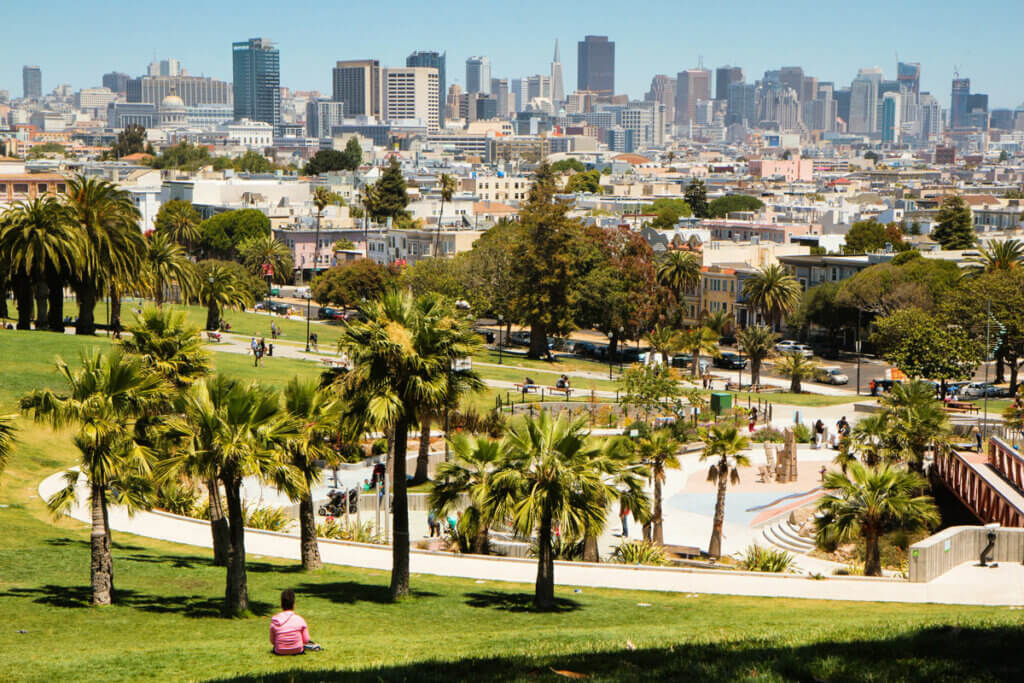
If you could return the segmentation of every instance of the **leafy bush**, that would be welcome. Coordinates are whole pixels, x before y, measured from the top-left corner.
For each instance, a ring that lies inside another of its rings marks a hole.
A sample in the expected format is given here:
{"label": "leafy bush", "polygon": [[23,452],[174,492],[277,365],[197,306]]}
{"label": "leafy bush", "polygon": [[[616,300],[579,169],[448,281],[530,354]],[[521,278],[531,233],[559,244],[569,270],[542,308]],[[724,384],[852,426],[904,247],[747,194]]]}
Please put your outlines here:
{"label": "leafy bush", "polygon": [[784,436],[782,432],[772,427],[765,427],[765,428],[755,431],[750,438],[751,441],[755,443],[762,443],[766,442],[775,443],[780,443],[784,442]]}
{"label": "leafy bush", "polygon": [[343,521],[335,520],[317,525],[316,533],[319,538],[365,543],[382,543],[380,537],[374,532],[372,523],[368,522],[361,524],[346,525]]}
{"label": "leafy bush", "polygon": [[247,509],[243,509],[245,517],[245,526],[250,528],[278,532],[282,532],[293,522],[283,508],[279,507],[260,507],[250,511]]}
{"label": "leafy bush", "polygon": [[157,492],[156,506],[171,513],[186,516],[195,516],[196,504],[200,495],[192,485],[174,481],[169,481],[162,485]]}
{"label": "leafy bush", "polygon": [[662,566],[670,564],[669,560],[661,546],[648,541],[632,542],[623,542],[614,549],[611,558],[613,562],[624,564],[632,564]]}
{"label": "leafy bush", "polygon": [[813,431],[809,426],[803,423],[795,424],[793,428],[797,443],[811,443],[813,440]]}
{"label": "leafy bush", "polygon": [[[561,536],[552,538],[552,547],[553,559],[567,561],[579,561],[583,559],[584,549],[584,540],[564,539]],[[529,557],[537,558],[539,548],[535,539],[531,544],[530,548],[528,552]]]}
{"label": "leafy bush", "polygon": [[745,549],[744,553],[739,559],[739,563],[742,568],[751,571],[778,573],[789,573],[793,571],[794,558],[790,553],[783,550],[768,549],[760,547],[755,544],[751,544]]}
{"label": "leafy bush", "polygon": [[387,451],[387,439],[381,438],[373,442],[371,449],[371,455],[377,456],[378,455],[384,455]]}

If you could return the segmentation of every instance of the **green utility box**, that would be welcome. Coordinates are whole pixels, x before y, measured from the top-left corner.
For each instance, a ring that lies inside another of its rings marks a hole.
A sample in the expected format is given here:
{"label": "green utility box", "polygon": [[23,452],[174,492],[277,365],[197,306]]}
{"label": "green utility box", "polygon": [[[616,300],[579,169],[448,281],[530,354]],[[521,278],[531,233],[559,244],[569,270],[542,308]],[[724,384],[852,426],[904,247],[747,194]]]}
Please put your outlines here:
{"label": "green utility box", "polygon": [[720,416],[725,413],[729,412],[732,406],[732,394],[724,392],[712,392],[710,396],[710,408],[715,414]]}

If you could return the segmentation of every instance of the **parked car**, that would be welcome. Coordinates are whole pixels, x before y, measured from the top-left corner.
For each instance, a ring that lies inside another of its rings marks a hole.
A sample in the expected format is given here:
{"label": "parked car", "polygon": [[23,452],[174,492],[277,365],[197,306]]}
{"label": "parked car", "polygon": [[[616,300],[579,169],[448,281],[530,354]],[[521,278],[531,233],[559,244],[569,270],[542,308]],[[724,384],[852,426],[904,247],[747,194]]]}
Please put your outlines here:
{"label": "parked car", "polygon": [[[677,368],[682,368],[686,370],[692,371],[693,365],[693,356],[690,354],[677,354],[671,358],[671,366]],[[709,362],[704,358],[702,357],[700,361],[700,373],[704,373],[710,366]]]}
{"label": "parked car", "polygon": [[839,385],[848,384],[849,378],[838,366],[824,366],[816,369],[814,373],[814,381],[821,383]]}
{"label": "parked car", "polygon": [[779,353],[787,353],[792,351],[796,345],[800,345],[797,341],[793,340],[781,340],[774,345],[774,350]]}
{"label": "parked car", "polygon": [[594,357],[597,352],[597,348],[595,344],[591,342],[575,342],[572,348],[573,354],[585,357]]}
{"label": "parked car", "polygon": [[813,350],[811,347],[805,344],[795,344],[790,352],[798,352],[802,354],[805,358],[810,358],[814,356]]}
{"label": "parked car", "polygon": [[291,308],[289,304],[285,302],[274,301],[267,304],[270,311],[277,314],[286,315],[288,314]]}
{"label": "parked car", "polygon": [[345,320],[345,315],[344,311],[336,308],[328,307],[320,307],[318,314],[319,319],[324,320]]}
{"label": "parked car", "polygon": [[742,358],[739,354],[731,352],[724,352],[712,360],[715,367],[727,369],[743,369],[747,367],[748,359]]}
{"label": "parked car", "polygon": [[528,346],[530,345],[530,331],[513,331],[508,336],[507,345]]}
{"label": "parked car", "polygon": [[961,389],[960,395],[966,398],[1003,397],[1009,394],[1007,390],[989,383],[979,382],[969,384]]}

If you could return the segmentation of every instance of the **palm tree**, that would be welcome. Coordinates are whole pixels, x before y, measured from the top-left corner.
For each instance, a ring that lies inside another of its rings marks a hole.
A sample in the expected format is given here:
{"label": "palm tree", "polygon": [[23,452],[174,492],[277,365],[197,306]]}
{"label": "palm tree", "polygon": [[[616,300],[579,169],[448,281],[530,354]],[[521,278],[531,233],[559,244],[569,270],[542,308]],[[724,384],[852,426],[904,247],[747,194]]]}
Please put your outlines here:
{"label": "palm tree", "polygon": [[157,217],[156,232],[165,235],[173,241],[189,249],[200,240],[200,233],[198,229],[201,219],[199,214],[191,203],[183,200],[171,200],[162,207]]}
{"label": "palm tree", "polygon": [[[294,267],[294,263],[291,249],[272,235],[261,235],[248,238],[239,244],[238,249],[244,263],[256,277],[266,278],[269,286],[271,279],[279,282],[286,282]],[[326,188],[316,188],[320,190]]]}
{"label": "palm tree", "polygon": [[873,467],[884,461],[893,458],[893,440],[889,422],[889,416],[885,413],[875,413],[864,417],[853,426],[850,439],[844,440],[843,449],[847,451],[845,460],[841,462],[845,473],[851,459],[855,459],[858,454],[866,466]]}
{"label": "palm tree", "polygon": [[47,328],[63,333],[63,285],[76,271],[83,256],[83,243],[79,231],[69,222],[61,204],[54,197],[44,196],[25,202],[19,202],[3,214],[0,224],[0,260],[9,268],[5,278],[12,283],[18,300],[18,329],[30,329],[34,295],[38,300],[37,327],[42,327],[45,317]]}
{"label": "palm tree", "polygon": [[663,260],[658,264],[656,274],[659,284],[668,288],[674,293],[681,305],[686,293],[698,287],[701,280],[701,264],[693,253],[674,250],[666,254]]}
{"label": "palm tree", "polygon": [[552,418],[543,410],[537,418],[525,417],[512,423],[507,429],[503,445],[505,454],[497,472],[492,475],[487,504],[496,520],[505,520],[526,538],[537,534],[538,564],[534,603],[537,610],[554,608],[554,575],[552,536],[556,527],[562,539],[581,538],[589,528],[597,529],[606,522],[608,502],[617,496],[614,486],[605,480],[599,460],[602,449],[587,439],[585,419],[571,421],[563,417]]}
{"label": "palm tree", "polygon": [[15,428],[13,424],[13,416],[0,416],[0,475],[5,470],[15,446]]}
{"label": "palm tree", "polygon": [[146,265],[155,302],[158,307],[163,306],[165,286],[172,282],[177,283],[183,299],[189,299],[197,288],[197,277],[195,265],[188,257],[184,248],[164,233],[154,232],[149,237],[145,255]]}
{"label": "palm tree", "polygon": [[[139,439],[138,422],[165,403],[169,395],[169,387],[162,377],[146,368],[141,359],[128,356],[115,349],[105,354],[82,355],[82,368],[73,371],[62,359],[57,359],[57,369],[68,385],[68,392],[62,395],[49,390],[37,390],[23,397],[20,402],[22,411],[32,414],[37,422],[48,423],[55,431],[74,424],[80,428],[72,439],[80,454],[79,467],[89,482],[92,526],[91,541],[91,569],[92,605],[112,604],[114,590],[107,505],[111,501],[125,504],[132,508],[146,506],[145,495],[151,471],[152,453]],[[70,470],[65,476],[66,486],[46,502],[53,513],[64,513],[76,501],[79,472]]]}
{"label": "palm tree", "polygon": [[206,330],[215,330],[219,328],[222,308],[233,308],[251,304],[249,295],[233,272],[223,264],[215,263],[209,265],[200,263],[199,272],[199,286],[198,297],[201,304],[207,306]]}
{"label": "palm tree", "polygon": [[752,307],[758,310],[767,321],[776,329],[780,326],[783,318],[795,311],[799,304],[802,294],[800,283],[779,264],[771,264],[760,269],[744,283],[742,293]]}
{"label": "palm tree", "polygon": [[693,356],[693,376],[697,377],[700,373],[700,362],[701,354],[706,353],[713,356],[719,355],[718,344],[718,335],[706,327],[702,326],[685,330],[680,337],[680,346]]}
{"label": "palm tree", "polygon": [[971,265],[965,270],[965,275],[970,276],[1001,270],[1013,270],[1024,266],[1024,242],[1017,239],[1008,239],[989,242],[987,246],[981,248],[978,256],[972,256],[967,259]]}
{"label": "palm tree", "polygon": [[322,469],[317,462],[334,460],[335,453],[329,446],[329,439],[336,433],[340,414],[340,405],[332,390],[320,387],[316,380],[304,381],[296,377],[289,382],[284,391],[285,409],[299,424],[297,436],[287,442],[287,453],[291,465],[301,473],[302,483],[299,499],[299,518],[302,567],[307,570],[318,569],[322,567],[317,541],[315,512],[312,497],[312,488],[319,480]]}
{"label": "palm tree", "polygon": [[145,365],[164,377],[168,381],[180,388],[186,387],[210,371],[210,360],[208,354],[204,351],[197,327],[188,324],[185,311],[147,307],[125,330],[129,333],[121,343],[122,348],[129,353],[141,356]]}
{"label": "palm tree", "polygon": [[442,223],[444,204],[452,201],[456,187],[456,183],[454,178],[447,174],[441,174],[439,178],[438,187],[441,198],[441,203],[439,212],[437,230],[435,234],[435,240],[433,252],[433,256],[437,257],[439,248],[439,237],[442,227]]}
{"label": "palm tree", "polygon": [[718,485],[712,532],[709,544],[709,556],[717,559],[721,554],[721,542],[724,519],[726,492],[729,483],[739,484],[739,468],[749,466],[750,462],[748,457],[742,453],[750,444],[749,439],[741,435],[735,424],[720,424],[701,430],[701,439],[704,443],[704,450],[699,458],[702,462],[709,459],[713,461],[708,474],[708,480]]}
{"label": "palm tree", "polygon": [[897,383],[891,392],[882,398],[883,413],[887,415],[894,445],[896,450],[895,455],[907,463],[910,468],[919,471],[923,471],[924,457],[930,446],[941,447],[947,440],[951,433],[949,420],[941,404],[935,400],[933,387],[930,383],[919,381]]}
{"label": "palm tree", "polygon": [[366,319],[346,325],[338,349],[347,354],[352,369],[341,379],[345,393],[353,401],[349,411],[364,415],[368,422],[390,432],[393,438],[393,565],[390,590],[393,598],[405,597],[409,591],[409,531],[406,468],[408,432],[423,407],[441,405],[449,393],[450,347],[437,341],[448,332],[437,329],[439,320],[435,318],[423,318],[411,293],[390,291],[379,300],[370,302],[361,309]]}
{"label": "palm tree", "polygon": [[461,432],[448,438],[453,456],[452,461],[441,463],[438,467],[430,494],[430,508],[441,516],[447,515],[460,504],[464,497],[469,500],[469,504],[464,510],[460,521],[472,537],[471,552],[479,554],[487,554],[489,549],[489,530],[492,523],[491,510],[487,504],[490,479],[501,457],[501,443],[482,437],[471,436]]}
{"label": "palm tree", "polygon": [[110,182],[80,175],[69,181],[64,203],[70,221],[79,228],[83,241],[82,261],[71,282],[78,298],[79,310],[76,334],[91,335],[95,333],[94,310],[101,292],[107,287],[111,288],[111,320],[119,316],[119,287],[139,276],[145,253],[145,241],[138,226],[140,217],[127,192],[119,189]]}
{"label": "palm tree", "polygon": [[636,443],[636,451],[643,461],[649,464],[653,480],[653,513],[651,518],[653,542],[659,545],[664,545],[662,505],[663,500],[662,487],[666,477],[665,469],[679,469],[680,463],[677,456],[681,445],[672,435],[671,431],[662,429],[654,432],[649,436],[642,438]]}
{"label": "palm tree", "polygon": [[921,476],[886,464],[874,469],[853,461],[845,474],[830,472],[825,475],[824,488],[829,491],[818,503],[819,516],[815,519],[817,540],[821,545],[836,541],[847,542],[859,535],[865,541],[865,559],[864,572],[865,576],[882,576],[878,539],[886,532],[898,529],[910,530],[939,523],[939,514],[932,498],[922,494],[928,484]]}
{"label": "palm tree", "polygon": [[751,375],[751,384],[756,387],[759,383],[761,366],[764,360],[771,355],[778,337],[768,326],[761,325],[747,327],[737,334],[738,349],[750,359]]}
{"label": "palm tree", "polygon": [[818,365],[811,359],[805,357],[802,353],[795,351],[794,352],[786,353],[776,365],[775,370],[780,374],[789,378],[791,382],[790,391],[799,394],[802,390],[801,382],[811,377]]}
{"label": "palm tree", "polygon": [[703,321],[704,326],[710,329],[719,337],[726,335],[732,327],[733,319],[729,314],[722,310],[720,310],[706,316]]}
{"label": "palm tree", "polygon": [[658,353],[661,357],[663,363],[667,365],[670,362],[671,358],[680,347],[680,338],[678,333],[670,328],[659,325],[656,325],[645,337],[653,352]]}
{"label": "palm tree", "polygon": [[[283,410],[280,394],[255,383],[244,385],[220,375],[194,383],[184,395],[182,401],[184,420],[177,433],[186,437],[186,446],[160,463],[164,481],[189,474],[223,485],[227,508],[227,568],[224,613],[228,617],[243,614],[248,610],[248,600],[244,534],[245,521],[241,491],[243,477],[256,477],[295,497],[302,488],[301,476],[282,455],[287,442],[298,437],[299,431],[295,420]],[[215,501],[211,498],[211,514]]]}

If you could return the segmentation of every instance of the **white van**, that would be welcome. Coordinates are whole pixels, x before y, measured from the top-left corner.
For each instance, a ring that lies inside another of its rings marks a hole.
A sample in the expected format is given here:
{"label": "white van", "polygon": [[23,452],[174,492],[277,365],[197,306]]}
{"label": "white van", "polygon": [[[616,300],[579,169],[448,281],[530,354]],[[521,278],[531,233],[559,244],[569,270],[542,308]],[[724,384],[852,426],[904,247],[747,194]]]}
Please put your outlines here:
{"label": "white van", "polygon": [[823,366],[815,369],[814,378],[816,382],[837,385],[847,384],[849,380],[848,376],[844,374],[838,366]]}

